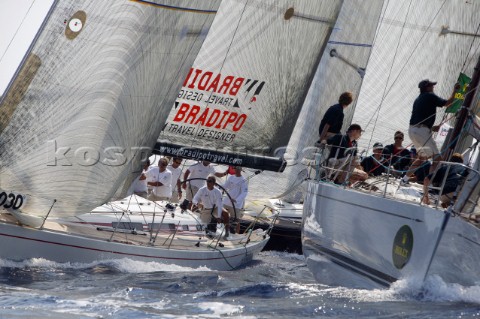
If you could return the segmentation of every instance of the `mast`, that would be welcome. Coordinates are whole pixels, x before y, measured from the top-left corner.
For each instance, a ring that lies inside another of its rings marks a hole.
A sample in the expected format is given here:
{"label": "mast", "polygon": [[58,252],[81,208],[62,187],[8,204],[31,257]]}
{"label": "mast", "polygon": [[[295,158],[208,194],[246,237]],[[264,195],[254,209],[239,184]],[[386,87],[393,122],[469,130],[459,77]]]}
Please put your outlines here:
{"label": "mast", "polygon": [[480,55],[478,59],[473,73],[472,80],[469,84],[463,106],[462,107],[459,112],[457,119],[450,141],[450,145],[447,151],[445,159],[450,159],[454,151],[457,144],[458,140],[469,114],[471,107],[472,102],[476,92],[480,79]]}

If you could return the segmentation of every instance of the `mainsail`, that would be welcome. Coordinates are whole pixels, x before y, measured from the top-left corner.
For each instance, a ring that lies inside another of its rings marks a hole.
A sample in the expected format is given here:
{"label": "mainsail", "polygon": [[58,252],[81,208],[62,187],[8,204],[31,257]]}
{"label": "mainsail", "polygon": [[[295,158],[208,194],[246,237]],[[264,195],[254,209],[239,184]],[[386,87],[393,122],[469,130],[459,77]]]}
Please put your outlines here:
{"label": "mainsail", "polygon": [[220,1],[171,0],[151,1],[61,0],[54,4],[27,55],[22,66],[9,86],[0,106],[0,203],[7,208],[16,208],[28,214],[45,216],[53,205],[50,216],[60,215],[64,216],[87,211],[109,200],[115,192],[149,154],[158,136],[176,96],[212,22]]}
{"label": "mainsail", "polygon": [[[407,133],[413,102],[419,93],[417,85],[422,80],[427,78],[438,83],[435,87],[436,94],[445,98],[450,95],[461,71],[471,77],[480,49],[480,39],[478,31],[480,16],[480,2],[452,0],[436,1],[394,1],[390,0],[385,2],[385,12],[380,24],[377,37],[368,68],[356,108],[353,121],[361,124],[366,131],[358,143],[363,147],[367,147],[375,142],[393,143],[393,135],[398,129]],[[451,114],[442,118],[441,109],[437,109],[437,124],[452,118]],[[405,146],[409,146],[408,134],[405,134]]]}
{"label": "mainsail", "polygon": [[[222,2],[212,27],[193,66],[185,79],[160,137],[159,149],[160,153],[208,160],[220,163],[259,167],[241,155],[271,156],[279,158],[278,149],[287,145],[316,69],[338,15],[342,1],[242,0],[227,0]],[[280,161],[264,169],[281,170]]]}

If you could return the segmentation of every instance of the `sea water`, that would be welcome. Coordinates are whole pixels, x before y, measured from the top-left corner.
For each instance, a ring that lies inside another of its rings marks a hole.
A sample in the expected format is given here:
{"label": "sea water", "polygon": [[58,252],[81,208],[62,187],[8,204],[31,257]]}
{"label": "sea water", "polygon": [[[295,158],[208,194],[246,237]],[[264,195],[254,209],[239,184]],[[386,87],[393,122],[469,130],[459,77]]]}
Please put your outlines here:
{"label": "sea water", "polygon": [[40,259],[17,262],[0,260],[0,318],[209,318],[350,318],[354,317],[375,318],[471,318],[480,317],[480,286],[469,287],[447,284],[436,277],[430,277],[424,285],[406,280],[397,282],[390,289],[365,290],[326,286],[315,281],[301,255],[270,251],[260,253],[250,263],[238,270],[222,272],[201,267],[197,269],[165,265],[153,262],[135,262],[127,259],[115,261],[86,264],[59,264]]}

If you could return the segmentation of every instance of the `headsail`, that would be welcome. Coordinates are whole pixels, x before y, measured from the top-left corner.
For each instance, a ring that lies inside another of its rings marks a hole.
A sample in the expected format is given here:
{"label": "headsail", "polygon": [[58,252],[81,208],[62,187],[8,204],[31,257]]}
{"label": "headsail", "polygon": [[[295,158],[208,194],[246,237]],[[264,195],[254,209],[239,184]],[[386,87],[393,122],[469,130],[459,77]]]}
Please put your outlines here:
{"label": "headsail", "polygon": [[[225,0],[222,4],[202,48],[179,93],[160,138],[161,144],[169,147],[162,149],[163,153],[203,159],[214,151],[221,151],[221,156],[207,158],[212,161],[228,164],[251,166],[246,160],[236,158],[237,154],[279,157],[276,150],[287,145],[320,58],[338,15],[342,1],[236,0]],[[282,161],[267,167],[263,169],[280,170]],[[178,149],[182,147],[193,147],[189,156]]]}
{"label": "headsail", "polygon": [[166,106],[172,105],[179,89],[200,48],[220,1],[168,0],[148,1],[90,1],[67,0],[56,2],[30,51],[22,69],[10,86],[0,106],[0,192],[27,195],[20,209],[25,213],[44,216],[56,199],[51,215],[67,215],[88,211],[109,199],[134,169],[139,168],[142,157],[148,156],[167,116],[169,110]]}

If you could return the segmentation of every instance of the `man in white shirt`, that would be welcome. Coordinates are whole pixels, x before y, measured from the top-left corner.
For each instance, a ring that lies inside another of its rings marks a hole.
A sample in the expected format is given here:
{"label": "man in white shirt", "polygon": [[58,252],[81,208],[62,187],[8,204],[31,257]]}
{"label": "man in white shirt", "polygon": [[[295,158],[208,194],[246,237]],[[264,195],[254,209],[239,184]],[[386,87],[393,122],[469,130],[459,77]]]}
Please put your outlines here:
{"label": "man in white shirt", "polygon": [[188,208],[191,208],[191,203],[193,198],[200,188],[205,185],[205,179],[210,175],[214,175],[218,177],[226,176],[227,172],[224,173],[216,172],[214,168],[211,166],[209,161],[203,161],[192,165],[187,169],[184,175],[184,181],[191,179],[188,184],[184,182],[181,187],[186,190],[186,198],[189,202]]}
{"label": "man in white shirt", "polygon": [[206,186],[201,187],[195,195],[192,201],[193,205],[191,210],[195,211],[200,208],[200,219],[204,224],[208,224],[212,221],[212,217],[214,218],[213,222],[224,223],[225,225],[225,239],[229,234],[229,221],[228,214],[223,210],[222,199],[222,193],[218,188],[214,187],[215,185],[216,179],[214,175],[209,175],[206,182]]}
{"label": "man in white shirt", "polygon": [[150,200],[155,201],[166,200],[170,199],[172,194],[171,185],[172,173],[166,169],[169,161],[165,158],[161,158],[158,163],[158,167],[151,168],[146,174],[147,178],[147,185],[152,187],[152,191],[148,198]]}
{"label": "man in white shirt", "polygon": [[[243,215],[243,208],[245,199],[248,193],[248,184],[246,179],[242,175],[242,168],[239,166],[235,166],[235,174],[229,176],[223,186],[225,190],[229,196],[225,195],[223,199],[223,204],[224,208],[228,211],[230,218],[237,219],[241,218]],[[237,223],[236,229],[236,233],[239,233],[240,229],[240,223]]]}
{"label": "man in white shirt", "polygon": [[146,172],[148,171],[150,164],[150,160],[147,159],[145,163],[144,164],[142,173],[135,179],[130,188],[128,192],[128,194],[134,194],[141,197],[146,198],[148,197],[148,190],[147,185]]}
{"label": "man in white shirt", "polygon": [[173,203],[178,203],[182,196],[182,192],[180,179],[182,171],[182,169],[180,166],[182,163],[182,159],[177,157],[174,157],[171,163],[167,166],[167,170],[169,170],[172,174],[171,187],[172,191],[172,195],[170,201]]}

